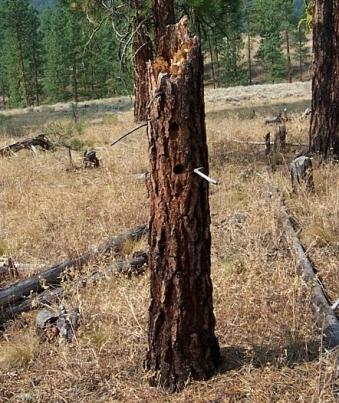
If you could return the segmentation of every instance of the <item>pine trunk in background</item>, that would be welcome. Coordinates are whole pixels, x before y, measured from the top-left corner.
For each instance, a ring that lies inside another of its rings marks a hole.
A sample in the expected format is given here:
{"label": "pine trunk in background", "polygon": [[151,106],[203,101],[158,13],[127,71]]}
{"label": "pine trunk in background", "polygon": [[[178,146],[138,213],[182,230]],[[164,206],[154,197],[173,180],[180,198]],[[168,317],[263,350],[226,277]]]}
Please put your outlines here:
{"label": "pine trunk in background", "polygon": [[211,64],[212,73],[213,85],[214,89],[218,88],[217,87],[217,84],[215,70],[214,54],[212,44],[210,35],[208,35],[209,51],[210,52]]}
{"label": "pine trunk in background", "polygon": [[147,72],[146,63],[153,59],[152,45],[151,40],[148,34],[145,19],[141,12],[144,2],[141,0],[133,0],[133,7],[135,10],[135,14],[133,26],[133,30],[135,33],[132,46],[134,71],[134,93],[135,97],[134,106],[134,118],[136,122],[145,121],[147,117],[147,113],[148,95]]}
{"label": "pine trunk in background", "polygon": [[160,39],[164,34],[166,30],[166,25],[170,25],[175,23],[175,9],[173,0],[153,0],[153,16],[155,28],[155,33],[156,45],[158,49]]}
{"label": "pine trunk in background", "polygon": [[339,10],[339,0],[316,0],[315,5],[313,23],[313,53],[314,51],[312,86],[312,111],[310,131],[310,150],[320,154],[325,160],[333,153],[338,159],[339,155]]}
{"label": "pine trunk in background", "polygon": [[291,83],[292,83],[292,70],[291,63],[290,48],[290,44],[289,33],[287,29],[285,32],[286,44],[287,62],[288,78],[288,82]]}
{"label": "pine trunk in background", "polygon": [[247,50],[248,68],[248,72],[249,82],[248,80],[249,85],[252,85],[252,64],[251,47],[251,36],[252,35],[248,34],[247,46]]}
{"label": "pine trunk in background", "polygon": [[151,384],[162,386],[172,392],[182,389],[190,379],[202,380],[211,376],[219,363],[220,354],[218,342],[215,333],[215,319],[213,311],[212,288],[210,273],[210,259],[211,237],[210,232],[209,187],[207,182],[193,172],[195,168],[203,167],[208,175],[208,154],[206,137],[203,82],[203,63],[201,51],[197,38],[191,38],[188,33],[187,19],[183,18],[178,24],[169,26],[164,31],[164,36],[159,38],[158,57],[148,68],[149,89],[151,102],[150,106],[148,131],[150,163],[148,185],[151,201],[149,245],[150,250],[149,263],[151,274],[151,304],[149,310],[148,337],[149,347],[144,367],[151,372]]}

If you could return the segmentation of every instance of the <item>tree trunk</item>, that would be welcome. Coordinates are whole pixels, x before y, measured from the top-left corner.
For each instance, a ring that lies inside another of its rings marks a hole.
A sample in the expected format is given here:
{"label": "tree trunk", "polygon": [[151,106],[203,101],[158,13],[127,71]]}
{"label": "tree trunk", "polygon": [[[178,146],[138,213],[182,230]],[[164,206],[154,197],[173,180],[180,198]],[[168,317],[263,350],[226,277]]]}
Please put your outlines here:
{"label": "tree trunk", "polygon": [[197,38],[191,38],[188,33],[187,18],[183,18],[177,25],[168,26],[163,37],[159,39],[158,57],[154,63],[148,65],[148,73],[150,96],[153,101],[150,108],[148,132],[150,165],[148,183],[151,201],[149,245],[150,249],[149,264],[151,272],[151,302],[149,310],[148,336],[149,348],[144,366],[152,372],[151,383],[160,385],[173,392],[182,389],[189,379],[206,379],[211,376],[218,364],[220,355],[218,342],[214,332],[215,326],[215,318],[213,313],[212,286],[210,275],[210,249],[211,245],[209,201],[208,196],[209,187],[207,182],[193,172],[195,168],[204,167],[204,173],[208,173],[208,154],[206,136],[203,84],[203,64],[201,51]]}
{"label": "tree trunk", "polygon": [[76,61],[77,60],[73,59],[72,68],[72,85],[73,95],[73,99],[75,103],[78,103],[79,100],[78,95],[78,80],[77,76],[78,72],[77,71],[77,66]]}
{"label": "tree trunk", "polygon": [[212,76],[214,89],[218,88],[217,87],[216,77],[215,70],[214,56],[212,44],[211,40],[210,35],[207,35],[208,39],[211,62]]}
{"label": "tree trunk", "polygon": [[332,152],[337,157],[339,157],[339,132],[338,128],[339,120],[339,11],[339,0],[316,0],[314,12],[313,33],[313,53],[314,51],[312,86],[312,111],[310,131],[310,148],[312,152],[317,152],[326,160]]}
{"label": "tree trunk", "polygon": [[26,75],[24,60],[24,54],[23,49],[22,40],[21,36],[19,32],[19,29],[16,25],[16,32],[17,40],[19,55],[19,65],[20,79],[22,83],[23,94],[25,103],[25,105],[27,108],[30,104],[28,86]]}
{"label": "tree trunk", "polygon": [[291,83],[292,83],[292,72],[291,61],[290,50],[290,46],[289,33],[287,29],[285,32],[286,44],[287,60],[288,78],[288,82]]}
{"label": "tree trunk", "polygon": [[133,29],[135,33],[132,46],[134,71],[134,92],[135,96],[134,107],[134,118],[136,122],[145,121],[147,117],[148,92],[147,71],[146,63],[153,59],[152,45],[151,40],[148,34],[146,25],[144,21],[144,16],[140,15],[140,10],[143,4],[140,4],[140,0],[135,0],[133,4],[136,14],[134,20],[134,24]]}
{"label": "tree trunk", "polygon": [[39,71],[37,57],[37,51],[34,47],[32,54],[32,63],[34,75],[34,83],[35,91],[36,105],[39,106],[40,104],[40,94],[39,81],[38,74],[39,76]]}
{"label": "tree trunk", "polygon": [[247,49],[248,67],[249,81],[249,85],[252,85],[252,66],[251,49],[251,36],[252,35],[248,34]]}
{"label": "tree trunk", "polygon": [[174,0],[153,0],[153,16],[155,27],[155,36],[157,49],[158,49],[159,43],[160,38],[165,34],[167,25],[175,24],[175,15]]}

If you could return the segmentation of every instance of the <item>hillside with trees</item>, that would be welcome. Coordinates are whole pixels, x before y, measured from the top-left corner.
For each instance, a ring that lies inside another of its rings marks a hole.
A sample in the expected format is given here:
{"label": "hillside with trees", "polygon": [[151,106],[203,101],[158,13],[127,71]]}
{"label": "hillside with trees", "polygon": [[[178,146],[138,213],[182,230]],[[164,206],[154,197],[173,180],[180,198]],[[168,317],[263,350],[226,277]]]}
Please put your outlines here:
{"label": "hillside with trees", "polygon": [[[0,93],[3,107],[22,107],[50,103],[110,97],[133,92],[133,57],[139,57],[139,51],[133,45],[134,6],[130,3],[122,1],[110,10],[111,18],[107,18],[107,10],[94,2],[72,2],[61,0],[54,1],[0,0],[0,7]],[[270,0],[214,1],[201,1],[181,0],[176,3],[176,15],[190,15],[191,29],[201,37],[206,67],[205,82],[212,87],[242,85],[309,79],[310,51],[304,25],[298,26],[299,18],[296,14],[296,8],[301,6],[290,1]],[[139,9],[140,21],[150,13],[147,1]]]}

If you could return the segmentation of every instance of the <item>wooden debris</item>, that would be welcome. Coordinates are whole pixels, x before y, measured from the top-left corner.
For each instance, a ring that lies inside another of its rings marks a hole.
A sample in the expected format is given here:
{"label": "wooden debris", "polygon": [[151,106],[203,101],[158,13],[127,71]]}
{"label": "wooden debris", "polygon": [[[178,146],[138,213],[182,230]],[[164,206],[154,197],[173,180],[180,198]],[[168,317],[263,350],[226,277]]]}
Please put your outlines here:
{"label": "wooden debris", "polygon": [[270,155],[271,151],[270,134],[270,132],[269,132],[264,136],[265,142],[265,154],[266,156]]}
{"label": "wooden debris", "polygon": [[285,124],[278,126],[275,134],[274,145],[274,152],[280,152],[285,150],[286,146],[286,137],[287,133],[286,126]]}
{"label": "wooden debris", "polygon": [[29,149],[35,152],[35,147],[40,147],[44,150],[49,150],[53,148],[53,145],[45,135],[41,134],[35,137],[23,140],[4,147],[0,148],[0,156],[9,156],[23,149]]}
{"label": "wooden debris", "polygon": [[[107,267],[102,271],[94,271],[88,275],[81,277],[75,281],[70,283],[72,288],[82,288],[96,283],[102,279],[117,274],[122,274],[130,277],[133,275],[141,275],[146,271],[148,260],[148,252],[144,251],[142,252],[136,252],[131,259],[127,260],[118,259],[114,264]],[[4,323],[21,313],[30,311],[37,308],[42,305],[49,305],[53,302],[61,301],[65,293],[65,289],[59,286],[53,289],[48,289],[37,294],[31,294],[26,298],[12,305],[0,310],[0,323]]]}
{"label": "wooden debris", "polygon": [[290,165],[290,170],[293,193],[297,193],[300,188],[304,183],[306,186],[306,192],[313,192],[315,188],[314,186],[313,171],[312,159],[307,156],[298,156]]}
{"label": "wooden debris", "polygon": [[298,264],[301,270],[303,280],[311,292],[311,301],[316,321],[320,329],[323,330],[325,341],[329,347],[335,347],[339,345],[339,321],[332,307],[323,285],[318,277],[312,264],[305,252],[304,248],[299,239],[295,231],[291,220],[281,199],[280,200],[280,214],[287,236],[290,241],[296,255]]}
{"label": "wooden debris", "polygon": [[16,279],[19,275],[17,265],[13,258],[9,257],[3,261],[0,261],[0,277],[7,277]]}
{"label": "wooden debris", "polygon": [[[232,138],[226,138],[225,140],[229,142],[232,142],[240,144],[249,145],[266,146],[266,141],[253,141],[243,140]],[[284,145],[292,147],[305,147],[309,145],[305,143],[287,143]],[[274,143],[270,143],[270,145],[274,145]]]}
{"label": "wooden debris", "polygon": [[50,310],[44,309],[38,312],[36,319],[36,330],[39,337],[42,341],[47,341],[52,342],[58,340],[68,342],[68,343],[72,341],[75,335],[75,331],[76,331],[79,325],[80,313],[79,308],[75,308],[68,312],[65,307],[61,304],[59,312],[54,312]]}
{"label": "wooden debris", "polygon": [[120,251],[126,241],[134,241],[140,239],[148,230],[146,225],[140,226],[128,231],[127,233],[113,237],[98,247],[93,248],[76,258],[68,260],[52,267],[41,273],[18,282],[6,288],[0,290],[0,317],[1,315],[1,310],[9,306],[20,302],[31,294],[36,292],[39,293],[45,290],[47,286],[54,286],[59,284],[65,276],[67,269],[71,268],[80,269],[87,264],[93,259],[98,257],[107,255],[108,253]]}
{"label": "wooden debris", "polygon": [[284,110],[274,117],[268,117],[264,119],[265,124],[280,124],[285,122],[288,121],[287,113],[287,109],[285,107]]}
{"label": "wooden debris", "polygon": [[96,151],[92,149],[93,150],[86,150],[84,154],[83,160],[85,169],[90,168],[99,168],[100,166],[100,162],[96,155]]}

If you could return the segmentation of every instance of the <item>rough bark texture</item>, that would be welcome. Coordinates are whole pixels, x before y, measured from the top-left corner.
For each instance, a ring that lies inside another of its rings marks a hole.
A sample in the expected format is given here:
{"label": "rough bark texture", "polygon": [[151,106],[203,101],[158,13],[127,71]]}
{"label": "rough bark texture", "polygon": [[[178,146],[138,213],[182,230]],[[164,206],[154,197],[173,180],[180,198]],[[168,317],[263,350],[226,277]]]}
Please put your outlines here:
{"label": "rough bark texture", "polygon": [[316,0],[314,13],[313,36],[313,48],[314,54],[312,88],[312,112],[310,132],[310,148],[312,152],[316,152],[321,154],[323,158],[329,158],[331,151],[339,158],[339,10],[339,0]]}
{"label": "rough bark texture", "polygon": [[152,372],[152,383],[160,385],[171,391],[181,390],[189,379],[205,379],[211,376],[218,364],[220,352],[215,332],[215,318],[213,313],[212,286],[210,275],[210,249],[211,245],[208,183],[193,172],[195,168],[204,167],[204,172],[208,174],[208,155],[206,137],[203,85],[203,67],[200,47],[197,39],[189,36],[187,26],[187,19],[183,18],[177,25],[168,26],[165,35],[160,41],[158,51],[159,56],[153,64],[149,64],[149,78],[152,101],[149,115],[150,121],[148,129],[150,166],[148,181],[151,203],[149,244],[150,248],[149,266],[151,271],[151,300],[148,330],[149,348],[144,366]]}
{"label": "rough bark texture", "polygon": [[157,49],[159,48],[159,44],[161,37],[165,34],[167,25],[175,24],[175,15],[174,0],[153,0],[153,16],[155,27],[155,37],[156,41]]}
{"label": "rough bark texture", "polygon": [[135,96],[134,107],[134,117],[136,122],[145,121],[147,112],[148,97],[147,70],[146,63],[153,59],[152,43],[147,31],[147,28],[145,18],[140,12],[144,2],[140,0],[134,0],[133,5],[136,14],[134,20],[133,29],[135,33],[132,46],[134,71],[134,92]]}

